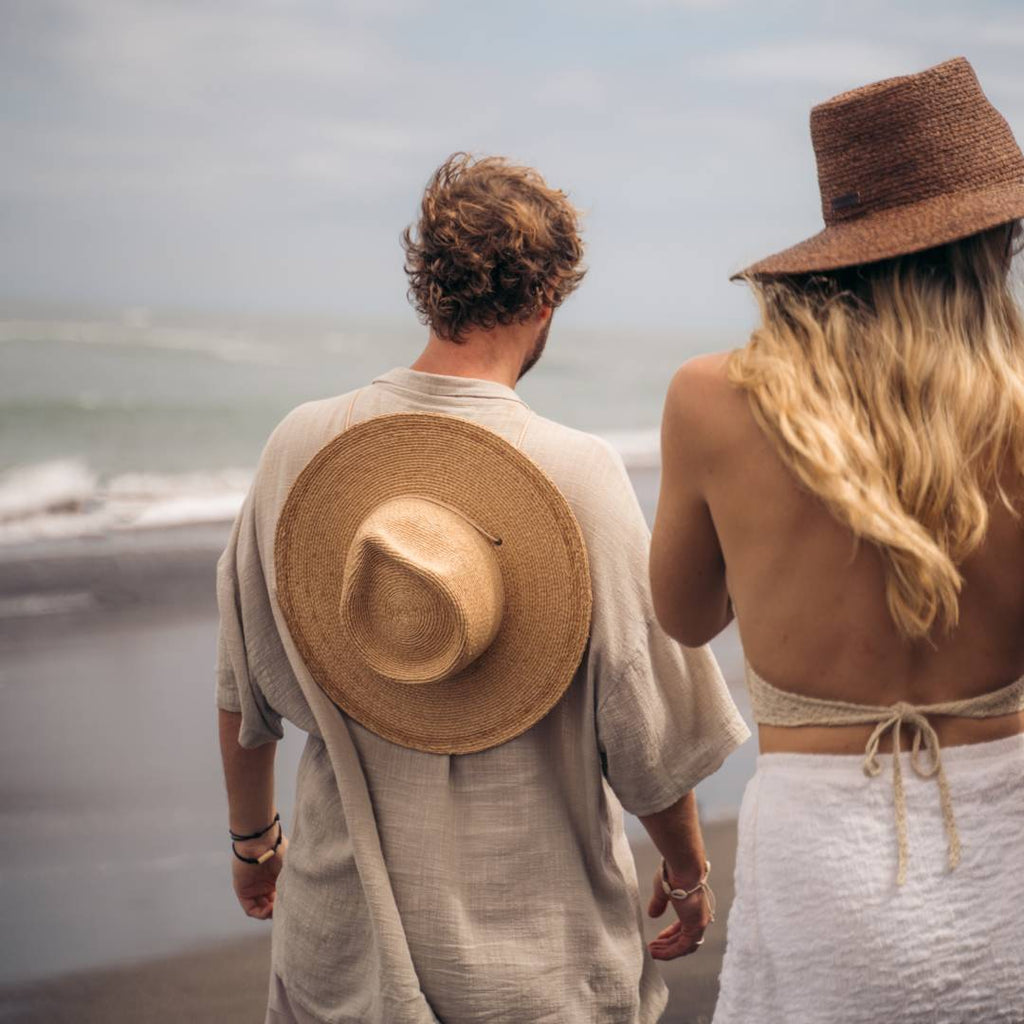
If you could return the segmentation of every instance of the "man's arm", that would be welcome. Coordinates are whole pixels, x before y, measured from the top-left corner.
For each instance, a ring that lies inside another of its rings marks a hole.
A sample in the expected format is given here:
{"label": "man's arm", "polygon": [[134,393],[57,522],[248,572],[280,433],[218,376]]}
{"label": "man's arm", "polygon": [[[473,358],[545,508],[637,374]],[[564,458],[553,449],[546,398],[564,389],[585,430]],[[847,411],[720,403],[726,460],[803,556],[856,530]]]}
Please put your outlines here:
{"label": "man's arm", "polygon": [[[669,883],[673,889],[692,890],[703,876],[705,865],[705,850],[698,817],[696,798],[692,790],[662,811],[639,818],[666,863]],[[704,932],[711,920],[711,909],[704,892],[699,889],[684,900],[670,899],[664,892],[660,867],[654,879],[654,888],[647,912],[653,918],[660,917],[671,901],[678,918],[648,945],[654,959],[668,960],[694,952],[702,941]]]}
{"label": "man's arm", "polygon": [[[242,714],[218,709],[218,719],[221,751],[226,784],[229,812],[229,829],[238,834],[249,835],[265,827],[274,818],[274,765],[277,743],[270,742],[251,749],[243,748],[237,741],[242,722]],[[274,856],[262,864],[247,864],[232,856],[233,881],[235,892],[245,912],[254,918],[266,919],[272,916],[276,889],[276,879],[283,865],[286,842],[283,838]],[[278,824],[258,839],[235,842],[235,848],[241,856],[255,858],[272,848],[278,837]]]}

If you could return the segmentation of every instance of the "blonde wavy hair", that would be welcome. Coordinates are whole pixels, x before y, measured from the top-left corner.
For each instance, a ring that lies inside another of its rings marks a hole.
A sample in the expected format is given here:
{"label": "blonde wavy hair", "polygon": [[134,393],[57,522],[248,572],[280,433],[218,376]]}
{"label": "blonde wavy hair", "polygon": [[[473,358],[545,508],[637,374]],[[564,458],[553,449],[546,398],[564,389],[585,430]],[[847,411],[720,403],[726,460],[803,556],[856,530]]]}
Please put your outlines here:
{"label": "blonde wavy hair", "polygon": [[957,625],[962,577],[959,567],[986,537],[992,503],[998,500],[1019,516],[1024,478],[1024,325],[1010,268],[1023,230],[1014,222],[929,251],[835,272],[779,279],[748,279],[760,306],[761,322],[746,347],[730,356],[729,379],[748,393],[754,415],[792,471],[857,536],[875,545],[885,561],[887,607],[900,632],[911,638],[926,638],[937,625],[948,631]]}

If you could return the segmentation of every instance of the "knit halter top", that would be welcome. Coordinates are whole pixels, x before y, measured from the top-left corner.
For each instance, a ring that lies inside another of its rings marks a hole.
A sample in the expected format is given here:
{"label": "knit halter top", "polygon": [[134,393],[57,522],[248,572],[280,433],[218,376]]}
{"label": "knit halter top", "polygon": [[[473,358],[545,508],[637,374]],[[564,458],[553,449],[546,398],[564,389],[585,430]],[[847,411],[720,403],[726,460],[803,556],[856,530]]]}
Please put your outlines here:
{"label": "knit halter top", "polygon": [[[805,726],[876,725],[866,745],[863,771],[872,778],[882,771],[877,755],[881,738],[891,730],[893,737],[893,772],[894,804],[898,845],[898,884],[902,885],[906,879],[908,843],[905,797],[901,765],[901,731],[904,725],[913,730],[910,764],[920,778],[936,778],[948,842],[948,858],[951,871],[960,862],[961,849],[947,779],[943,768],[938,737],[927,716],[931,715],[988,718],[1024,711],[1024,676],[1002,688],[970,698],[917,706],[903,701],[888,705],[869,705],[810,697],[779,689],[766,681],[746,662],[746,675],[755,721],[759,724],[778,726]],[[921,758],[921,747],[927,751],[928,759],[926,763]]]}

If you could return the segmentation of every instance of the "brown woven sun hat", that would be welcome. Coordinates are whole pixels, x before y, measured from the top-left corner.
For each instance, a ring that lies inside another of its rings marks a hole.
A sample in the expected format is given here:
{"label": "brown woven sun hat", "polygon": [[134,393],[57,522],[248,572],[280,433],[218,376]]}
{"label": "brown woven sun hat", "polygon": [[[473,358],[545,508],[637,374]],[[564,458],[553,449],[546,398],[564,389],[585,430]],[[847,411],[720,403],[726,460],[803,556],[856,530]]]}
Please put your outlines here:
{"label": "brown woven sun hat", "polygon": [[275,555],[277,596],[292,636],[314,680],[340,709],[376,734],[407,748],[456,755],[484,750],[515,738],[540,720],[561,698],[576,672],[590,632],[591,594],[588,560],[580,528],[564,496],[536,464],[497,434],[464,419],[423,413],[380,416],[351,427],[320,449],[293,484],[277,524]]}
{"label": "brown woven sun hat", "polygon": [[1005,119],[988,101],[968,60],[957,57],[917,74],[885,80],[841,94],[811,110],[810,127],[816,157],[825,229],[813,237],[750,266],[733,278],[790,275],[848,267],[932,248],[1024,217],[1024,158]]}

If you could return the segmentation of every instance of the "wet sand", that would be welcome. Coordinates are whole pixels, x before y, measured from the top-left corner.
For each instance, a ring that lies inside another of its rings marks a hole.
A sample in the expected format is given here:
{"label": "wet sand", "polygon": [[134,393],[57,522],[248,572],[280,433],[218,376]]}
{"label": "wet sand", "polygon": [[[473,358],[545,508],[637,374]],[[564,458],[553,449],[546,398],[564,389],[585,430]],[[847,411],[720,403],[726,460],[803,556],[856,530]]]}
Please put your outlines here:
{"label": "wet sand", "polygon": [[[39,1024],[110,1024],[115,1021],[151,1024],[179,1024],[183,1021],[214,1024],[251,1024],[263,1021],[270,952],[269,930],[258,922],[246,922],[260,935],[210,946],[197,951],[123,967],[83,972],[0,991],[0,1020]],[[709,1024],[713,1012],[724,945],[726,915],[731,901],[736,827],[731,823],[719,822],[705,829],[709,855],[715,866],[715,888],[719,903],[719,918],[709,931],[706,943],[697,954],[660,966],[670,990],[670,1001],[662,1024]],[[649,842],[640,840],[633,843],[642,889],[655,870],[658,856]],[[652,938],[669,918],[661,922],[649,922],[648,935]]]}
{"label": "wet sand", "polygon": [[[0,687],[6,712],[0,718],[0,888],[5,926],[0,935],[0,985],[139,958],[159,957],[249,933],[237,919],[230,887],[225,828],[226,807],[218,753],[212,681],[217,623],[213,584],[216,558],[226,539],[227,527],[116,538],[62,548],[0,554],[0,637]],[[279,801],[287,821],[301,736],[290,729],[279,749]]]}
{"label": "wet sand", "polygon": [[[0,890],[5,922],[0,937],[0,1021],[60,1022],[260,1021],[265,1001],[270,929],[242,916],[231,893],[212,687],[216,618],[213,588],[215,562],[227,536],[225,524],[0,550],[0,779]],[[734,830],[728,822],[708,829],[721,915],[702,952],[665,969],[674,996],[666,1021],[708,1021],[714,997],[731,882]],[[715,778],[706,794],[717,805],[735,799],[753,754],[748,743]],[[279,806],[288,821],[301,735],[289,728],[278,754]],[[645,889],[655,855],[645,837],[632,835]],[[737,672],[737,649],[732,641],[718,652],[728,678]],[[648,510],[653,482],[636,481]]]}

